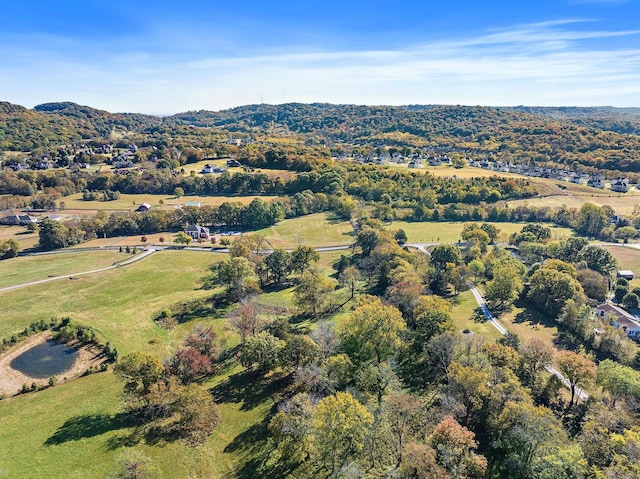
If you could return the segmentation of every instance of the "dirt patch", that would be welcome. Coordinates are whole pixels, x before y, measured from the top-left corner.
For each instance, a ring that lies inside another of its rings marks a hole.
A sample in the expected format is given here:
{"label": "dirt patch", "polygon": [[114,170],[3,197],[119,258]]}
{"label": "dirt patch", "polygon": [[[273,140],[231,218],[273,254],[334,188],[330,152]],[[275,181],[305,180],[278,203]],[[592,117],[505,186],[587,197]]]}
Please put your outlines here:
{"label": "dirt patch", "polygon": [[[30,337],[4,352],[0,354],[0,395],[9,396],[17,394],[25,383],[30,386],[34,383],[39,386],[48,384],[49,379],[37,379],[26,375],[12,368],[10,365],[13,359],[30,349],[51,339],[53,335],[48,331]],[[101,354],[101,350],[93,345],[83,346],[77,349],[77,357],[72,367],[61,375],[58,379],[58,383],[81,376],[87,370],[92,366],[96,367],[104,362],[104,358]]]}

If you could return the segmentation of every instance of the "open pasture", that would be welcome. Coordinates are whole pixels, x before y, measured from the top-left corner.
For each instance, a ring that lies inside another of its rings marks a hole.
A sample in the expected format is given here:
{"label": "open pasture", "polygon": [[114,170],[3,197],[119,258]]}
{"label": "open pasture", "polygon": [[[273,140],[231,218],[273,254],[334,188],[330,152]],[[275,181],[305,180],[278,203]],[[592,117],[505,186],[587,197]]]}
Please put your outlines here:
{"label": "open pasture", "polygon": [[[432,243],[436,242],[447,243],[460,241],[461,233],[465,223],[463,222],[416,222],[395,221],[385,224],[386,229],[392,230],[403,229],[407,235],[409,243]],[[513,233],[518,232],[524,227],[526,223],[519,223],[507,222],[505,223],[490,223],[500,229],[500,235],[504,234],[509,235]],[[572,236],[572,230],[568,228],[558,227],[550,225],[545,225],[551,228],[553,238],[565,238]]]}
{"label": "open pasture", "polygon": [[89,210],[96,211],[100,210],[111,211],[134,211],[142,203],[148,203],[154,208],[171,209],[183,207],[189,202],[198,202],[202,205],[217,206],[225,202],[239,202],[245,204],[249,204],[253,199],[258,198],[269,201],[278,197],[252,195],[248,196],[185,196],[178,198],[174,196],[145,194],[122,194],[119,199],[112,201],[86,201],[82,199],[82,194],[79,193],[62,198],[60,201],[65,202],[65,210]]}
{"label": "open pasture", "polygon": [[285,220],[273,226],[256,231],[264,236],[274,248],[294,248],[299,245],[320,246],[327,246],[351,244],[354,240],[353,229],[349,221],[339,219],[328,213],[318,213]]}
{"label": "open pasture", "polygon": [[115,251],[99,251],[97,252],[83,252],[33,256],[21,256],[0,262],[0,288],[11,286],[48,278],[49,277],[66,275],[106,267],[129,258],[130,255],[121,254]]}

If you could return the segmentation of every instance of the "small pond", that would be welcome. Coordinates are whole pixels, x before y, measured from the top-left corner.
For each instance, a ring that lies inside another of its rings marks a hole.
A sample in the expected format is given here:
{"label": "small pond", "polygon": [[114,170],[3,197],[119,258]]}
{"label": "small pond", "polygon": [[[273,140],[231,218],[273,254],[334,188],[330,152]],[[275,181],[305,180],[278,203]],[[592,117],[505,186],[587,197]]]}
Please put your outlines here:
{"label": "small pond", "polygon": [[25,375],[37,379],[45,379],[63,373],[72,367],[77,357],[77,351],[62,344],[57,344],[55,341],[49,340],[26,351],[11,361],[10,366]]}

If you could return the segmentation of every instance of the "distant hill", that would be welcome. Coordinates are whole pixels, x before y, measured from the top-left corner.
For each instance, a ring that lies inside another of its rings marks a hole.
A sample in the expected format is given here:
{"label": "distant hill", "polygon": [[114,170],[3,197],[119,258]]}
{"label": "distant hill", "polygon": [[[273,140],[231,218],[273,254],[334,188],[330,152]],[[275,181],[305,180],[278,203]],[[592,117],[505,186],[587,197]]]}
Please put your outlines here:
{"label": "distant hill", "polygon": [[490,107],[434,105],[380,106],[291,103],[279,105],[248,105],[221,111],[191,111],[162,118],[148,115],[125,113],[112,113],[69,102],[40,104],[32,110],[7,103],[0,103],[0,149],[22,150],[91,138],[106,138],[114,131],[159,137],[193,143],[198,141],[186,133],[191,126],[215,129],[217,134],[281,135],[291,133],[322,142],[330,146],[440,148],[480,156],[484,155],[515,162],[531,161],[561,164],[580,164],[596,168],[640,172],[640,109],[603,107]]}

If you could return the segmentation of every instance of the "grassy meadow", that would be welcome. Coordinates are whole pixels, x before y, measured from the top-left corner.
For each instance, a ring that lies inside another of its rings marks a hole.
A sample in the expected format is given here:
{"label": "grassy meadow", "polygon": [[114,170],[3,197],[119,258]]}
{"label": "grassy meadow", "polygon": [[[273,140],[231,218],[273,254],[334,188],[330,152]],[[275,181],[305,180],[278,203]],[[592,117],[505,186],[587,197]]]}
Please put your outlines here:
{"label": "grassy meadow", "polygon": [[236,201],[244,204],[248,204],[254,199],[258,197],[267,201],[275,197],[271,197],[263,195],[259,196],[254,195],[244,196],[185,196],[178,198],[173,196],[154,194],[121,194],[119,199],[111,201],[86,201],[82,199],[82,193],[77,193],[63,198],[57,203],[64,202],[65,210],[61,213],[70,213],[66,210],[84,210],[97,211],[101,210],[110,211],[134,211],[141,204],[145,202],[150,204],[153,208],[168,209],[172,209],[185,206],[186,202],[200,202],[202,206],[208,205],[213,206],[217,206],[225,202]]}
{"label": "grassy meadow", "polygon": [[84,252],[37,256],[22,256],[0,262],[0,288],[21,284],[54,276],[66,275],[105,267],[127,259],[132,256],[112,251],[100,251],[98,252]]}
{"label": "grassy meadow", "polygon": [[[220,373],[204,383],[217,401],[221,422],[203,446],[194,449],[177,442],[153,436],[153,432],[122,411],[122,384],[109,372],[90,375],[41,391],[4,399],[0,403],[0,469],[9,477],[32,478],[103,478],[116,469],[118,461],[132,448],[145,454],[150,460],[154,476],[161,479],[278,477],[277,473],[256,475],[254,460],[268,447],[266,425],[274,407],[273,394],[281,387],[279,376],[259,378],[247,374],[234,360],[222,363]],[[234,347],[240,340],[231,330],[227,319],[228,309],[217,309],[205,300],[205,308],[197,309],[187,321],[168,331],[155,324],[152,319],[162,308],[173,308],[180,303],[203,300],[216,292],[200,290],[199,279],[208,273],[212,263],[227,256],[194,252],[162,251],[134,264],[74,280],[63,280],[0,294],[0,337],[17,332],[34,320],[66,315],[81,323],[93,325],[103,339],[110,341],[122,354],[142,350],[163,358],[171,354],[196,323],[211,325],[225,342],[226,347]],[[267,292],[258,298],[264,306],[291,307],[292,287],[281,290]],[[328,274],[341,252],[322,253],[319,268]],[[305,330],[313,329],[314,324],[306,322],[297,326]]]}
{"label": "grassy meadow", "polygon": [[[465,222],[416,222],[395,221],[384,224],[386,228],[392,230],[403,229],[407,235],[409,243],[455,242],[459,241]],[[501,234],[509,235],[516,232],[519,232],[526,223],[509,223],[491,223],[501,230]],[[572,236],[573,232],[570,228],[558,227],[549,225],[545,225],[551,228],[553,238],[564,238]],[[499,236],[498,240],[502,240]]]}
{"label": "grassy meadow", "polygon": [[285,220],[273,226],[256,231],[264,236],[274,248],[294,248],[300,244],[315,246],[327,246],[351,244],[354,240],[353,229],[350,222],[335,218],[331,213],[318,213]]}

